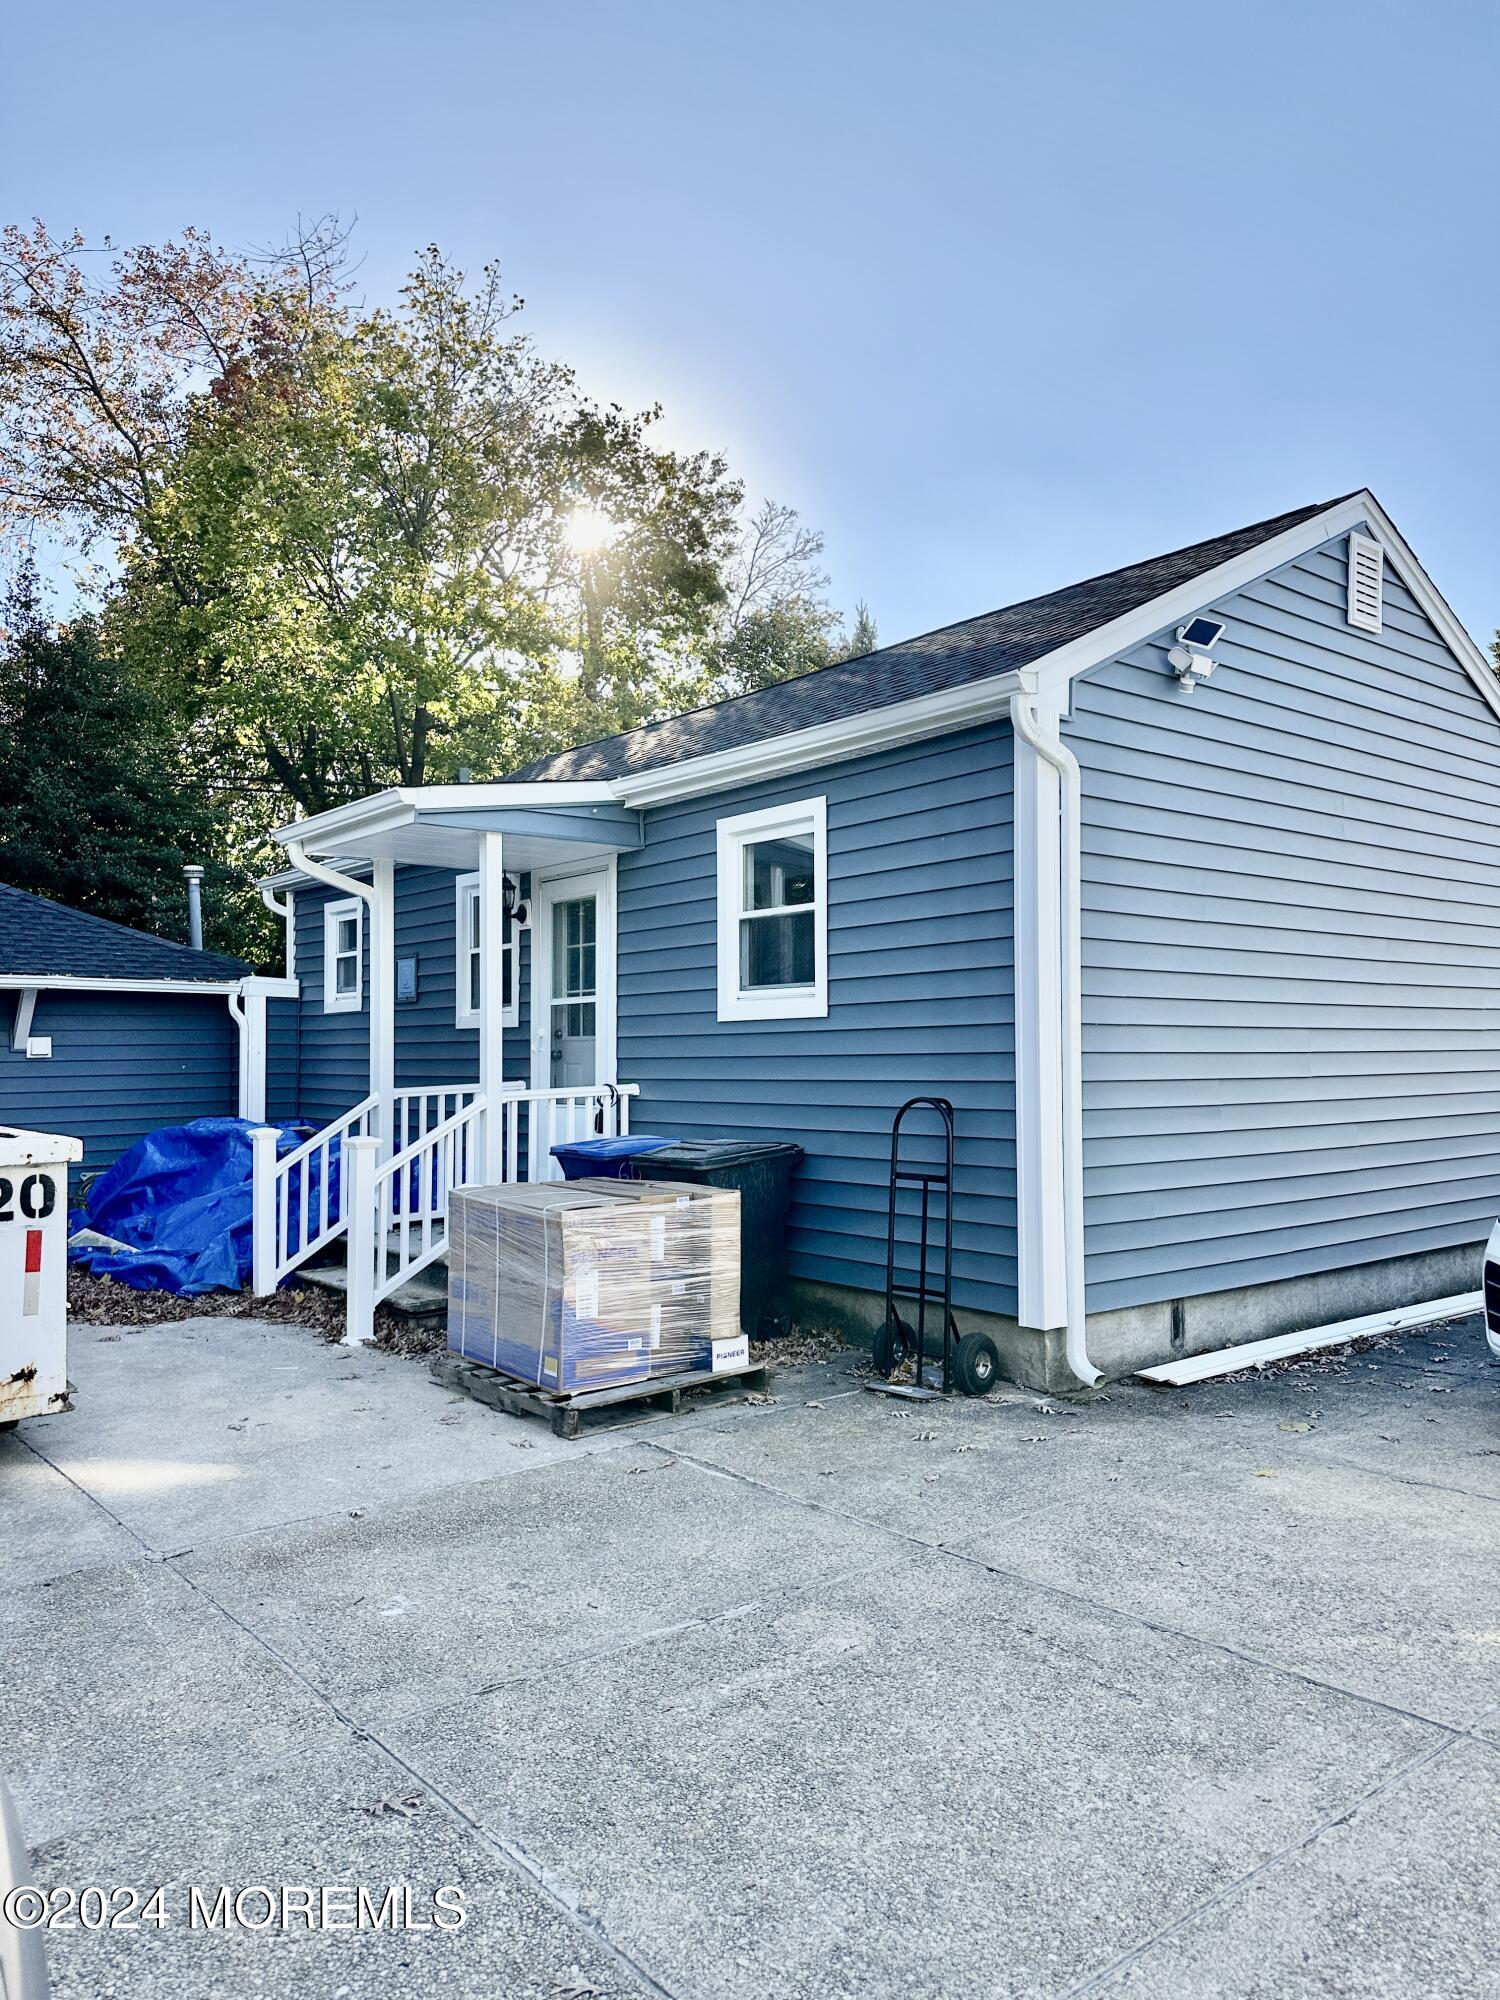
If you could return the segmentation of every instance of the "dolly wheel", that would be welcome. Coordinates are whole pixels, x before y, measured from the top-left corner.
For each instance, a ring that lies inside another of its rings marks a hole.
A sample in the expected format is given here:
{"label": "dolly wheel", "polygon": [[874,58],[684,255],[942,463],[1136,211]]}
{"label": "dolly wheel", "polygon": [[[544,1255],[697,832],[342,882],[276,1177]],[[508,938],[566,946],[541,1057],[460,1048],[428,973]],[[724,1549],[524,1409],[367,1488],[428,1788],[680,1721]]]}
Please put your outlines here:
{"label": "dolly wheel", "polygon": [[873,1363],[876,1373],[888,1380],[901,1361],[914,1350],[914,1338],[909,1327],[895,1314],[888,1314],[873,1341]]}
{"label": "dolly wheel", "polygon": [[985,1396],[995,1385],[999,1377],[999,1356],[994,1341],[986,1334],[975,1332],[964,1336],[959,1343],[955,1359],[955,1372],[958,1386],[964,1394],[971,1396]]}

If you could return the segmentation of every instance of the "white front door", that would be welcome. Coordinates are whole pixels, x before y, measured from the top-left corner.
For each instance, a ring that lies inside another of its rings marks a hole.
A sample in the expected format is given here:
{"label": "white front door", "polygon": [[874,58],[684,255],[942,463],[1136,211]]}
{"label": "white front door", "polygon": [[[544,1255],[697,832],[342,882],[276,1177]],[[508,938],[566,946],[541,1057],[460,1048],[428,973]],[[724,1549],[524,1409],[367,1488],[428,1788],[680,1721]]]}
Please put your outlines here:
{"label": "white front door", "polygon": [[612,871],[605,867],[542,881],[536,885],[536,924],[533,942],[532,1088],[537,1089],[585,1088],[614,1080],[615,945]]}

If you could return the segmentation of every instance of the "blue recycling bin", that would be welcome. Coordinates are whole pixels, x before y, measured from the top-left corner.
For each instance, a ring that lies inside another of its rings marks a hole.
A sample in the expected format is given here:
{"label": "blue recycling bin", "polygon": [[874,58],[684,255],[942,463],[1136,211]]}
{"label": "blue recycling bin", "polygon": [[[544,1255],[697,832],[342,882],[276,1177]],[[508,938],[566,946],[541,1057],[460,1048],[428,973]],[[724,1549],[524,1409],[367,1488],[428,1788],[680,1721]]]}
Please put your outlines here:
{"label": "blue recycling bin", "polygon": [[552,1156],[557,1159],[568,1181],[590,1178],[634,1179],[640,1177],[633,1162],[640,1154],[671,1145],[673,1141],[660,1135],[631,1134],[614,1137],[602,1137],[555,1144],[551,1149]]}

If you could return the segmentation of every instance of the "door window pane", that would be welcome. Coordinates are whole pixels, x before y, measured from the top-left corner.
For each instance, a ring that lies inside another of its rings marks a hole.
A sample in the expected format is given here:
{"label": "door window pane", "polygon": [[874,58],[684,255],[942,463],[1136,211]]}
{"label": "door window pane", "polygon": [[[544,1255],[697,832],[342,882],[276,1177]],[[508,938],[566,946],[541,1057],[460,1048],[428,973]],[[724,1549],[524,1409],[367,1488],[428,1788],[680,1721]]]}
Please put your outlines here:
{"label": "door window pane", "polygon": [[590,896],[558,904],[553,912],[553,990],[558,996],[570,998],[592,996],[596,990],[596,899]]}

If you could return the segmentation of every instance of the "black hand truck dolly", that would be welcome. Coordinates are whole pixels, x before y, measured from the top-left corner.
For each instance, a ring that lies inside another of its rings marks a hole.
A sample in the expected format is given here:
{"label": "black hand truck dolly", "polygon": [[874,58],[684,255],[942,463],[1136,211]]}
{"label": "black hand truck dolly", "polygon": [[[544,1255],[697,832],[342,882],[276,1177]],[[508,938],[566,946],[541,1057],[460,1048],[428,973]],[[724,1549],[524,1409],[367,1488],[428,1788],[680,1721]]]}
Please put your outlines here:
{"label": "black hand truck dolly", "polygon": [[[956,1387],[972,1397],[986,1394],[999,1379],[999,1353],[991,1337],[981,1332],[960,1335],[952,1309],[953,1224],[952,1205],[955,1165],[955,1114],[951,1101],[926,1095],[911,1098],[896,1112],[891,1129],[884,1319],[874,1341],[874,1366],[879,1379],[867,1385],[876,1392],[924,1401]],[[933,1111],[941,1123],[942,1167],[904,1164],[902,1148],[903,1127],[908,1115],[921,1108]],[[920,1190],[919,1224],[915,1268],[908,1283],[898,1273],[898,1194],[904,1186]],[[925,1381],[928,1312],[937,1315],[942,1332],[941,1392]],[[932,1230],[941,1225],[941,1282],[935,1281]],[[914,1383],[895,1383],[890,1378],[907,1359],[914,1359]],[[901,1315],[900,1302],[915,1303],[915,1328]]]}

